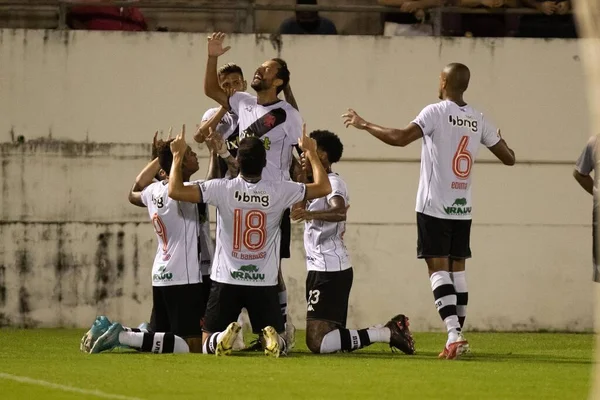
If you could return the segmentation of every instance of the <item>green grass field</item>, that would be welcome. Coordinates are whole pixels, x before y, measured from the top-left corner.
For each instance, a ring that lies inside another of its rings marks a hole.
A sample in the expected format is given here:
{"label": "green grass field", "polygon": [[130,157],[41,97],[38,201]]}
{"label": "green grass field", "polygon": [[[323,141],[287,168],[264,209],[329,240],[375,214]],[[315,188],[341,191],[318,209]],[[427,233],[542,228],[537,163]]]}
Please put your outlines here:
{"label": "green grass field", "polygon": [[585,399],[590,385],[593,350],[593,336],[585,334],[519,333],[472,333],[468,336],[473,352],[459,361],[438,360],[437,356],[444,342],[444,334],[415,333],[418,354],[413,356],[390,352],[387,346],[375,345],[351,354],[317,356],[307,353],[302,332],[298,332],[297,347],[291,356],[278,359],[267,358],[261,353],[240,353],[224,358],[199,354],[159,355],[120,351],[94,355],[80,353],[78,344],[83,330],[22,330],[0,329],[0,399],[63,399],[102,398],[127,399],[306,398],[314,399],[333,398],[371,398],[440,399],[447,398],[480,399]]}

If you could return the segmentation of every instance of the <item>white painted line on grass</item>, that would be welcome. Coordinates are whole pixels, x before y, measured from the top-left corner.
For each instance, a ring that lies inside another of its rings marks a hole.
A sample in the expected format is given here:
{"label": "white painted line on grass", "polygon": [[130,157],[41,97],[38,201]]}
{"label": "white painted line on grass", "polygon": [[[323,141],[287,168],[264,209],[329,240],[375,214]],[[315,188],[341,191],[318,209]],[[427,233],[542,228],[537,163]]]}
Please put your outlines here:
{"label": "white painted line on grass", "polygon": [[0,379],[4,379],[22,383],[31,384],[64,391],[110,399],[125,400],[143,400],[139,398],[108,393],[97,390],[90,390],[64,385],[54,383],[41,380],[34,379],[27,377],[14,375],[0,372]]}

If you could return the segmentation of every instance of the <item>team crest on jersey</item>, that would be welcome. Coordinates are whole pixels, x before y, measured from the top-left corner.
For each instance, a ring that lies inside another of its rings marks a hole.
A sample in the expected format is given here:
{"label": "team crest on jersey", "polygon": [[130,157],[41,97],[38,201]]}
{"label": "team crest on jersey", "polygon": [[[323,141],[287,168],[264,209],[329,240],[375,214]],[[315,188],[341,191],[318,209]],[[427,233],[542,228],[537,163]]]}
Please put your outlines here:
{"label": "team crest on jersey", "polygon": [[471,207],[467,205],[467,198],[456,198],[452,205],[448,207],[444,206],[444,210],[446,214],[451,215],[471,215]]}
{"label": "team crest on jersey", "polygon": [[478,129],[478,121],[473,119],[469,117],[465,118],[458,117],[451,115],[448,116],[448,123],[454,127],[458,126],[459,127],[463,127],[468,128],[474,133],[476,133]]}
{"label": "team crest on jersey", "polygon": [[270,195],[265,193],[265,192],[250,194],[240,191],[235,191],[234,196],[235,200],[239,202],[259,204],[264,207],[269,207],[270,203]]}
{"label": "team crest on jersey", "polygon": [[231,271],[231,275],[233,279],[245,281],[264,281],[266,275],[259,272],[259,268],[256,265],[250,264],[248,265],[244,265],[240,267],[238,271]]}

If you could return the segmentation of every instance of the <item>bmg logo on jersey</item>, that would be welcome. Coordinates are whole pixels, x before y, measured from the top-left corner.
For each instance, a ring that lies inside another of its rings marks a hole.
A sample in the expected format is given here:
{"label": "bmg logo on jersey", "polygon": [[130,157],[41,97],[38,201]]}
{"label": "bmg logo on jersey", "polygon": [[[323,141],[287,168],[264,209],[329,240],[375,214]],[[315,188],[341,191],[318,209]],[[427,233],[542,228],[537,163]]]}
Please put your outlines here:
{"label": "bmg logo on jersey", "polygon": [[264,207],[269,207],[270,203],[270,196],[267,194],[249,194],[245,192],[236,191],[234,194],[234,198],[239,202],[248,203],[253,203],[260,204]]}
{"label": "bmg logo on jersey", "polygon": [[448,116],[448,121],[450,125],[454,126],[463,127],[469,128],[472,132],[476,133],[478,129],[478,124],[477,120],[468,119],[470,118],[465,119],[451,115]]}

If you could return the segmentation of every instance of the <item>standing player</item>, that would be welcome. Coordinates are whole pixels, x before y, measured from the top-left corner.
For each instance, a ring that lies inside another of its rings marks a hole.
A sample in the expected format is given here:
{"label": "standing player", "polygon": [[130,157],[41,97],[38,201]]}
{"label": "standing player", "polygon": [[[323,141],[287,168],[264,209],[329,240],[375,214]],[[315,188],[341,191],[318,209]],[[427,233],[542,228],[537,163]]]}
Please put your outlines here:
{"label": "standing player", "polygon": [[[408,327],[408,318],[401,314],[394,317],[384,327],[355,330],[346,329],[348,302],[353,280],[353,270],[343,238],[346,227],[346,215],[350,204],[346,184],[338,174],[332,172],[331,165],[339,161],[343,151],[343,146],[338,136],[331,132],[318,130],[309,134],[317,143],[317,154],[327,173],[333,190],[329,195],[307,202],[306,208],[297,208],[292,211],[292,220],[305,220],[304,242],[308,273],[306,283],[307,312],[306,343],[312,353],[331,353],[341,351],[353,351],[376,342],[388,343],[408,354],[414,354],[414,343]],[[310,162],[306,162],[307,175],[311,178],[312,174]]]}
{"label": "standing player", "polygon": [[[228,51],[230,47],[223,48],[224,34],[215,32],[208,40],[208,59],[204,84],[205,94],[224,107],[229,109],[239,117],[239,135],[240,139],[250,136],[258,137],[263,143],[267,156],[267,164],[262,174],[263,180],[280,181],[289,181],[294,149],[302,133],[302,119],[298,111],[290,104],[278,98],[278,94],[286,88],[291,75],[284,60],[278,59],[268,60],[258,68],[250,85],[256,92],[256,96],[243,92],[237,92],[230,96],[220,88],[217,70],[218,57]],[[288,209],[281,220],[281,247],[279,256],[281,265],[281,259],[290,258],[291,226]],[[282,314],[287,319],[287,293],[281,272],[279,278],[280,291],[279,295]],[[289,326],[288,335],[293,337],[293,327]],[[289,340],[293,345],[293,339]]]}
{"label": "standing player", "polygon": [[574,177],[583,189],[593,196],[594,201],[593,216],[593,230],[592,234],[593,240],[593,280],[600,283],[600,267],[597,263],[597,249],[596,238],[597,216],[596,210],[597,202],[597,188],[594,183],[594,180],[591,176],[592,171],[594,171],[596,160],[595,162],[594,150],[596,145],[597,137],[593,135],[588,141],[577,162],[573,174]]}
{"label": "standing player", "polygon": [[468,343],[461,333],[466,315],[468,296],[465,272],[465,260],[471,257],[470,242],[471,218],[471,170],[481,142],[505,165],[515,165],[515,155],[502,138],[499,131],[477,111],[463,100],[463,94],[467,90],[470,78],[470,71],[464,64],[452,63],[443,68],[440,78],[439,98],[443,101],[426,106],[412,123],[404,129],[385,128],[365,121],[353,109],[343,116],[345,125],[365,130],[386,144],[403,147],[419,139],[423,139],[422,146],[420,181],[417,196],[418,257],[426,260],[436,307],[448,330],[448,339],[440,358],[455,359],[468,350]]}
{"label": "standing player", "polygon": [[183,132],[172,144],[174,159],[169,182],[169,197],[188,202],[204,202],[217,206],[219,229],[217,233],[215,257],[211,275],[213,286],[207,308],[204,339],[204,352],[226,355],[232,351],[232,344],[240,329],[235,321],[241,309],[246,307],[255,333],[259,333],[256,327],[263,327],[265,353],[276,357],[286,352],[286,341],[277,334],[285,331],[283,317],[279,309],[277,279],[279,268],[278,253],[281,239],[280,222],[285,210],[301,201],[322,197],[330,193],[331,187],[327,175],[316,154],[316,145],[313,140],[303,135],[300,144],[313,166],[315,183],[305,184],[287,181],[277,182],[264,180],[261,175],[268,161],[263,143],[257,137],[248,137],[240,140],[237,157],[241,173],[234,179],[217,179],[202,183],[198,188],[183,185],[180,166],[184,160],[185,138]]}

